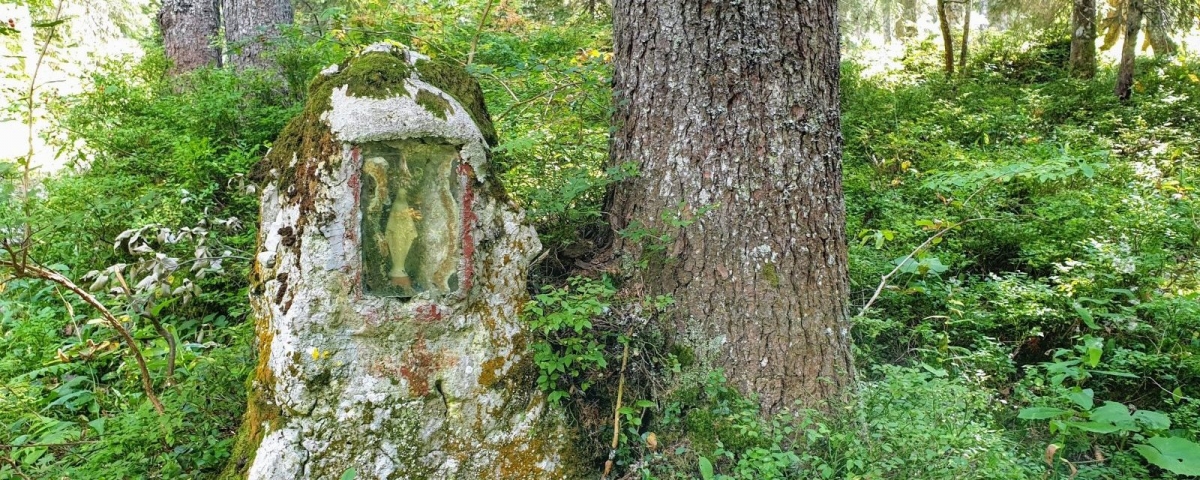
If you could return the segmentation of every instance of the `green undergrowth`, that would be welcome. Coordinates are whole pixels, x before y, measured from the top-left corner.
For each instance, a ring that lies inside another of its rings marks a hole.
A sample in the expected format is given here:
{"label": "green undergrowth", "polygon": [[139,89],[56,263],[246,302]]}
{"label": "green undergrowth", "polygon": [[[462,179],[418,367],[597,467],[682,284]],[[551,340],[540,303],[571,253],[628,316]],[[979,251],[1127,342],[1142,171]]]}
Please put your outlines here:
{"label": "green undergrowth", "polygon": [[[668,335],[655,344],[640,343],[650,376],[635,380],[622,405],[617,467],[646,478],[1174,478],[1200,466],[1197,390],[1200,380],[1199,226],[1195,188],[1197,134],[1192,124],[1200,115],[1200,77],[1191,57],[1140,60],[1134,102],[1125,105],[1112,99],[1113,71],[1105,70],[1092,82],[1068,78],[1055,53],[1062,45],[1048,44],[1017,51],[984,50],[965,78],[946,81],[918,46],[904,71],[865,77],[857,64],[843,64],[843,123],[853,314],[880,290],[870,308],[855,317],[855,350],[862,380],[852,400],[830,412],[798,411],[763,420],[753,400],[740,397],[715,373],[690,371],[690,353],[673,349]],[[544,389],[577,415],[579,426],[597,436],[594,465],[601,469],[613,420],[594,421],[616,407],[611,385],[619,376],[624,331],[612,313],[648,300],[615,298],[611,288],[573,278],[539,294],[530,324],[542,331]],[[885,286],[879,279],[894,270]]]}
{"label": "green undergrowth", "polygon": [[[610,453],[614,413],[620,421],[615,471],[628,478],[1061,479],[1182,478],[1194,462],[1187,443],[1200,437],[1200,227],[1195,184],[1200,146],[1200,66],[1189,56],[1140,60],[1132,103],[1115,101],[1111,68],[1088,82],[1065,76],[1061,38],[1032,44],[994,40],[976,50],[965,77],[945,80],[934,43],[913,43],[902,70],[868,77],[862,64],[843,63],[841,98],[855,352],[861,380],[848,400],[823,412],[796,410],[768,418],[688,349],[671,343],[674,327],[658,321],[670,299],[627,297],[616,279],[571,277],[606,244],[608,220],[602,213],[606,188],[637,171],[607,165],[611,107],[611,31],[607,20],[555,15],[552,21],[505,5],[493,12],[496,27],[476,32],[483,1],[364,6],[316,12],[322,28],[302,23],[271,56],[284,67],[279,76],[206,69],[169,84],[161,54],[95,71],[84,93],[48,105],[60,124],[58,145],[76,168],[41,183],[27,220],[39,227],[30,252],[39,262],[72,277],[134,259],[112,245],[121,232],[151,224],[174,228],[240,221],[218,239],[230,274],[199,279],[200,296],[157,306],[182,345],[174,386],[165,381],[166,346],[155,330],[138,318],[127,319],[144,351],[167,413],[155,414],[141,393],[136,370],[115,333],[70,293],[28,280],[7,280],[0,293],[0,478],[212,478],[225,467],[246,401],[246,379],[253,365],[246,287],[258,211],[254,167],[273,144],[280,152],[330,147],[316,126],[325,104],[302,105],[306,95],[327,94],[337,82],[314,74],[379,40],[400,40],[433,59],[416,63],[417,73],[459,100],[476,96],[457,65],[479,82],[483,100],[466,105],[478,122],[489,112],[495,132],[486,127],[497,175],[537,228],[546,250],[532,270],[532,300],[525,309],[540,387],[580,433],[579,457],[598,472]],[[409,72],[394,55],[381,53],[346,75],[365,78],[356,93],[369,96],[396,93]],[[19,171],[0,161],[0,198],[10,200]],[[124,306],[124,299],[101,288],[98,296],[110,307]],[[8,222],[20,209],[6,202],[0,216]],[[163,251],[186,259],[187,252],[163,244]]]}

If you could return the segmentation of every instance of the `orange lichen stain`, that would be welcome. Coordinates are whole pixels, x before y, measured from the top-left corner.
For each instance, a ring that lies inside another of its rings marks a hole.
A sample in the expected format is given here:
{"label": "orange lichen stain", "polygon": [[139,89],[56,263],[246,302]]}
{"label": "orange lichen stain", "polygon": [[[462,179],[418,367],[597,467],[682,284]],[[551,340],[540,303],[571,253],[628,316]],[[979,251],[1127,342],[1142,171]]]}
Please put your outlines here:
{"label": "orange lichen stain", "polygon": [[414,310],[414,320],[420,322],[433,322],[440,321],[445,319],[445,314],[440,306],[436,304],[418,305]]}
{"label": "orange lichen stain", "polygon": [[484,362],[482,366],[482,371],[478,381],[479,385],[483,387],[488,388],[495,384],[499,379],[502,373],[503,368],[507,363],[506,357],[495,357]]}
{"label": "orange lichen stain", "polygon": [[559,478],[538,466],[546,458],[547,444],[546,446],[547,436],[539,435],[530,435],[527,442],[511,442],[501,446],[498,450],[499,455],[496,460],[496,467],[498,471],[498,478],[513,479],[530,479]]}
{"label": "orange lichen stain", "polygon": [[403,353],[398,361],[388,359],[372,364],[369,369],[373,375],[393,377],[399,376],[407,382],[410,397],[423,397],[431,393],[431,386],[439,371],[454,366],[458,360],[456,356],[443,350],[430,351],[423,336],[419,336],[415,342]]}
{"label": "orange lichen stain", "polygon": [[[351,218],[356,218],[358,215],[358,211],[361,207],[360,199],[361,195],[361,169],[356,168],[352,170],[347,182],[354,199],[353,211],[351,213]],[[361,159],[360,148],[356,146],[350,151],[351,158],[354,165],[361,165]],[[352,242],[357,242],[358,238],[357,229],[346,229],[346,238]]]}
{"label": "orange lichen stain", "polygon": [[474,273],[474,260],[475,247],[472,230],[477,222],[477,216],[474,211],[475,192],[473,186],[476,179],[470,164],[462,163],[459,167],[459,172],[465,179],[465,186],[462,196],[462,218],[461,239],[464,268],[460,291],[467,292],[471,289]]}

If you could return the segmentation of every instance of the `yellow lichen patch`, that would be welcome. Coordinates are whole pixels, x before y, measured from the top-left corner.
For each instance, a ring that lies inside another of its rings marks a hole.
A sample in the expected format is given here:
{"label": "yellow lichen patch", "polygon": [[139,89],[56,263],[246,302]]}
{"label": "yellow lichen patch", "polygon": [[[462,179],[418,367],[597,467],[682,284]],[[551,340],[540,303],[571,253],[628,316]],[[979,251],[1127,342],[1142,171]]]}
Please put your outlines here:
{"label": "yellow lichen patch", "polygon": [[495,384],[498,380],[504,367],[507,363],[506,357],[495,357],[484,362],[482,366],[482,372],[478,381],[479,385],[483,387],[488,388]]}
{"label": "yellow lichen patch", "polygon": [[564,445],[552,445],[548,442],[563,441],[556,435],[530,435],[528,442],[512,442],[501,446],[498,450],[499,456],[496,461],[499,478],[513,480],[565,478],[562,472],[548,472],[541,467],[541,462],[547,458],[547,452],[564,450]]}

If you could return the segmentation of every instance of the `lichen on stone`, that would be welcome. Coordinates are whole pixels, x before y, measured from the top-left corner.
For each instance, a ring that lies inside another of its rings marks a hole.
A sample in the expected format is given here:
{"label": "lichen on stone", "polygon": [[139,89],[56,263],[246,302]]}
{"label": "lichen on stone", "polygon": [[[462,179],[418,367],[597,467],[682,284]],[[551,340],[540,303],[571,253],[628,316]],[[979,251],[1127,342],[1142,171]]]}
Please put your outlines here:
{"label": "lichen on stone", "polygon": [[[301,114],[287,126],[260,167],[262,209],[251,299],[258,327],[259,363],[251,382],[251,401],[226,476],[258,478],[336,478],[353,467],[361,478],[563,478],[568,476],[562,447],[567,444],[561,415],[547,410],[543,394],[538,391],[517,308],[527,298],[525,273],[540,244],[518,209],[504,198],[495,177],[489,175],[488,144],[496,141],[478,85],[461,67],[432,61],[388,45],[378,45],[316,77],[309,86],[309,98]],[[461,242],[461,291],[450,296],[419,293],[407,298],[373,295],[364,286],[363,241],[373,240],[360,225],[373,197],[396,199],[367,187],[373,180],[363,166],[371,142],[392,142],[409,147],[413,141],[443,144],[458,161],[449,178],[462,182],[461,224],[454,234]]]}

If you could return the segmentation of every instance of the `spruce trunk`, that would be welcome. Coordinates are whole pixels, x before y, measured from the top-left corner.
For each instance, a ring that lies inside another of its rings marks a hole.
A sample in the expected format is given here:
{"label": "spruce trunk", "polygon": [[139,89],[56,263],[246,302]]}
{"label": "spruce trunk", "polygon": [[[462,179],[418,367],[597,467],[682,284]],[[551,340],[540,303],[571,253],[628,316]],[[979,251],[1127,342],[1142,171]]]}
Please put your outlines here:
{"label": "spruce trunk", "polygon": [[702,5],[684,1],[617,0],[614,7],[616,126],[610,149],[612,164],[637,163],[641,175],[617,185],[608,205],[614,227],[619,233],[615,247],[625,258],[644,261],[635,282],[647,293],[674,296],[677,339],[692,347],[703,364],[721,369],[742,392],[758,394],[766,413],[799,402],[813,407],[842,394],[853,379],[847,306],[848,279],[841,159],[838,32],[835,0],[784,3],[764,0]]}
{"label": "spruce trunk", "polygon": [[229,63],[239,69],[251,67],[270,69],[275,68],[275,64],[263,55],[272,40],[277,39],[280,34],[280,26],[293,23],[294,10],[289,0],[222,0],[222,13],[224,20],[225,36],[229,49]]}
{"label": "spruce trunk", "polygon": [[217,34],[219,21],[216,0],[164,0],[157,19],[160,28],[163,35],[164,51],[171,64],[168,74],[174,76],[203,67],[219,65],[220,51],[213,45],[213,37]]}

